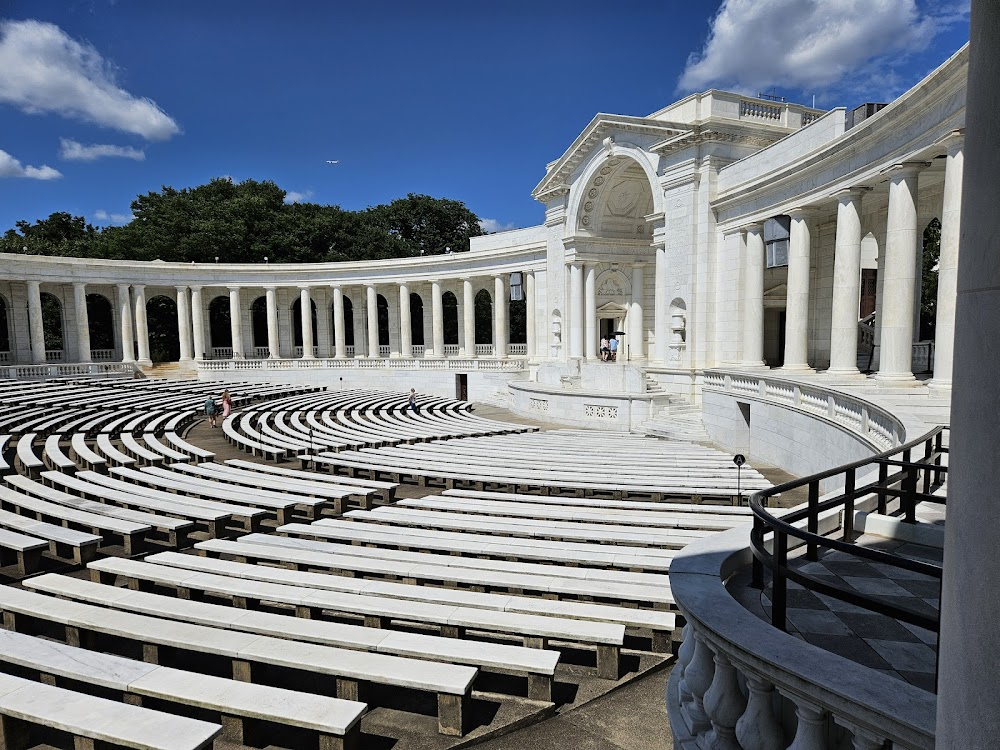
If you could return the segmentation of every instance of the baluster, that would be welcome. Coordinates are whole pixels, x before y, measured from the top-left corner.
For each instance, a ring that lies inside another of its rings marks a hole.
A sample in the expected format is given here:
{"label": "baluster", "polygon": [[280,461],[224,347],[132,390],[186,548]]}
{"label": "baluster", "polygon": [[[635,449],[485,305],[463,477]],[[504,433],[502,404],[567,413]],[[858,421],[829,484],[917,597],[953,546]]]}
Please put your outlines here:
{"label": "baluster", "polygon": [[796,704],[797,729],[794,739],[786,750],[826,750],[828,746],[827,739],[827,732],[826,711],[819,707],[795,696],[789,696]]}
{"label": "baluster", "polygon": [[685,722],[689,731],[693,735],[697,735],[709,729],[711,725],[703,705],[703,699],[713,680],[714,664],[712,651],[705,641],[694,632],[695,644],[695,650],[691,660],[685,670],[685,676],[688,688],[691,692],[692,701],[683,708]]}
{"label": "baluster", "polygon": [[694,629],[690,623],[687,623],[682,630],[682,644],[678,650],[677,661],[677,667],[674,668],[679,670],[679,677],[677,686],[678,690],[678,704],[683,705],[691,700],[692,696],[685,679],[686,669],[694,653],[695,647]]}
{"label": "baluster", "polygon": [[853,750],[883,750],[885,743],[885,739],[875,734],[843,720],[834,717],[835,722],[852,733],[852,746]]}
{"label": "baluster", "polygon": [[736,724],[736,737],[744,750],[784,750],[785,742],[782,727],[774,713],[773,704],[774,688],[772,684],[761,678],[748,674],[746,678],[749,694],[746,710]]}
{"label": "baluster", "polygon": [[704,707],[711,721],[712,729],[708,734],[702,747],[706,750],[741,750],[735,734],[735,727],[746,708],[747,701],[740,689],[737,678],[737,671],[729,660],[727,656],[720,651],[714,657],[715,669],[712,683],[704,698]]}

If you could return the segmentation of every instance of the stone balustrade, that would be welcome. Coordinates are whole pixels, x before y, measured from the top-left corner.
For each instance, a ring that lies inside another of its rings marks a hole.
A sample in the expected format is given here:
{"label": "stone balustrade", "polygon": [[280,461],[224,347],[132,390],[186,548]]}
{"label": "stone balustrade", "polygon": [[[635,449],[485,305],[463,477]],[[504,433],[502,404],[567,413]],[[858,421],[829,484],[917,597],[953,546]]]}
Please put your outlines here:
{"label": "stone balustrade", "polygon": [[686,622],[676,664],[667,685],[666,702],[677,748],[743,750],[878,750],[890,743],[894,750],[933,750],[934,742],[935,696],[914,686],[824,650],[777,629],[744,608],[731,596],[724,583],[736,572],[750,563],[749,524],[689,544],[671,562],[670,579],[672,593]]}
{"label": "stone balustrade", "polygon": [[93,362],[91,363],[70,363],[35,365],[20,365],[0,366],[0,378],[23,379],[44,379],[60,377],[73,377],[91,375],[132,377],[136,371],[134,363],[110,362]]}
{"label": "stone balustrade", "polygon": [[808,415],[834,424],[860,438],[878,452],[900,445],[905,432],[902,422],[888,410],[858,397],[818,383],[806,383],[765,372],[756,373],[747,371],[714,369],[705,371],[703,393],[716,392],[775,404],[800,411]]}
{"label": "stone balustrade", "polygon": [[340,370],[353,369],[376,370],[380,369],[403,370],[476,371],[513,373],[525,370],[524,360],[508,359],[479,359],[457,358],[446,359],[408,358],[390,358],[386,357],[371,359],[331,359],[327,358],[269,359],[223,359],[198,361],[197,368],[201,372],[252,371]]}

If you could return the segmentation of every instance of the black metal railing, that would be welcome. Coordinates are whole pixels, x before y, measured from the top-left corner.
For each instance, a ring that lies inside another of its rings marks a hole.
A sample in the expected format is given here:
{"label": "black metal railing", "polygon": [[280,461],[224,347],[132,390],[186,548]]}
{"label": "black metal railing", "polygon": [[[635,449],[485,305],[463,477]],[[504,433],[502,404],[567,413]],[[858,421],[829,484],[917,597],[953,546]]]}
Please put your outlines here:
{"label": "black metal railing", "polygon": [[[777,486],[752,495],[749,502],[754,518],[751,534],[752,568],[752,586],[764,589],[764,567],[772,573],[771,622],[775,627],[786,631],[787,584],[790,580],[812,591],[936,632],[939,628],[938,617],[894,604],[875,595],[869,595],[815,578],[790,565],[788,559],[790,540],[798,540],[805,543],[805,559],[817,562],[820,549],[840,551],[861,559],[932,577],[940,583],[942,572],[940,565],[853,544],[856,500],[875,496],[878,513],[886,514],[888,503],[897,498],[904,522],[916,523],[916,504],[924,501],[945,504],[945,497],[931,493],[933,489],[940,486],[947,471],[941,460],[949,451],[943,440],[950,428],[941,425],[914,441],[869,458]],[[803,507],[777,518],[767,508],[769,498],[780,493],[786,493],[804,486],[808,487],[808,503]],[[819,534],[820,514],[834,509],[843,510],[840,538]],[[820,501],[820,483],[843,475],[843,491]],[[877,479],[857,487],[858,476],[865,476],[877,468]],[[771,549],[767,545],[766,536],[770,536]],[[795,525],[804,521],[806,527]]]}

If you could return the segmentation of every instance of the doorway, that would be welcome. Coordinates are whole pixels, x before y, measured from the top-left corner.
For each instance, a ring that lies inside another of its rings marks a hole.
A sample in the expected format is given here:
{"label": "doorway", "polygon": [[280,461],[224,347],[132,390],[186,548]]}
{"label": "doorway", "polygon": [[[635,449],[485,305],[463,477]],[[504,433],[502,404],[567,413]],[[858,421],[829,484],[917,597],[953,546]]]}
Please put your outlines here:
{"label": "doorway", "polygon": [[468,374],[456,374],[456,398],[461,401],[468,401]]}

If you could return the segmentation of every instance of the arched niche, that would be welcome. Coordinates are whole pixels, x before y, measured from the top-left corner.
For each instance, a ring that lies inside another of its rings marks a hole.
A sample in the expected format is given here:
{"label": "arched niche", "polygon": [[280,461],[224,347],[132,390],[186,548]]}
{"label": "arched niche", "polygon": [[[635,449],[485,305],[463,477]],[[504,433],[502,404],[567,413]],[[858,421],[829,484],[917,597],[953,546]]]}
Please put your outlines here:
{"label": "arched niche", "polygon": [[251,303],[250,310],[252,338],[253,346],[255,349],[268,347],[267,311],[266,296],[259,296]]}
{"label": "arched niche", "polygon": [[652,226],[645,217],[655,212],[655,200],[649,176],[643,165],[634,158],[622,154],[614,153],[607,157],[586,176],[584,186],[575,207],[575,233],[618,240],[633,240],[648,244],[652,239]]}
{"label": "arched niche", "polygon": [[444,335],[444,345],[459,345],[458,298],[453,292],[447,291],[442,296],[443,321]]}
{"label": "arched niche", "polygon": [[47,292],[42,292],[40,296],[41,300],[43,329],[46,351],[62,351],[64,347],[64,333],[63,306],[61,300],[56,296]]}
{"label": "arched niche", "polygon": [[229,297],[220,295],[211,300],[208,307],[209,317],[210,347],[215,348],[232,348],[232,335]]}
{"label": "arched niche", "polygon": [[422,298],[418,293],[412,292],[410,295],[410,313],[411,345],[422,346],[425,344],[424,335],[424,308]]}
{"label": "arched niche", "polygon": [[389,305],[387,299],[380,293],[377,297],[377,324],[379,347],[385,347],[390,346]]}
{"label": "arched niche", "polygon": [[102,294],[91,293],[86,295],[87,316],[91,350],[102,350],[110,354],[115,348],[115,340],[116,330],[113,305],[109,299]]}
{"label": "arched niche", "polygon": [[493,344],[493,304],[492,297],[486,289],[482,289],[476,294],[474,302],[475,306],[475,344]]}
{"label": "arched niche", "polygon": [[156,295],[147,299],[146,306],[150,359],[154,362],[173,362],[180,359],[180,349],[177,306],[175,300],[165,295]]}

